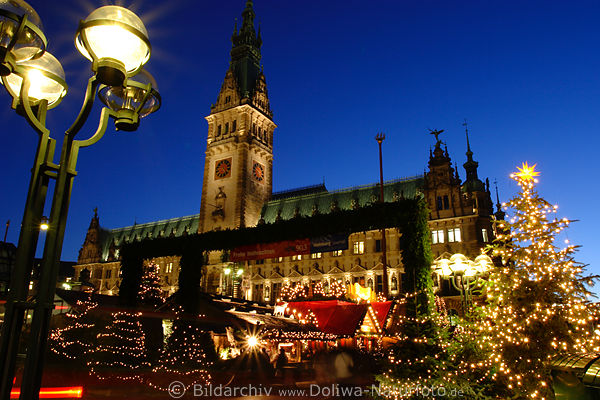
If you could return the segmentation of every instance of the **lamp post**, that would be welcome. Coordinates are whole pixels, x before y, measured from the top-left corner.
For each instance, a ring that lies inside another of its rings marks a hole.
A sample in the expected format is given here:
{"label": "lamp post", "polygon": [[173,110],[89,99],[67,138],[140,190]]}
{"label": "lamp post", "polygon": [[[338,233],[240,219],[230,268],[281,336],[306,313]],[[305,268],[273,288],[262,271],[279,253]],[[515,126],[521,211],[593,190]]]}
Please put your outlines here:
{"label": "lamp post", "polygon": [[[381,235],[382,236],[381,243],[382,257],[383,269],[383,290],[386,301],[389,297],[388,282],[387,259],[386,250],[386,232],[385,228],[381,228]],[[378,144],[379,148],[379,158],[380,180],[380,203],[384,204],[383,172],[382,159],[382,143],[385,138],[385,134],[381,133],[378,133],[375,138]]]}
{"label": "lamp post", "polygon": [[450,259],[441,259],[436,261],[433,267],[435,272],[441,277],[450,280],[454,288],[460,292],[464,312],[466,314],[470,311],[472,304],[472,291],[479,283],[479,279],[487,274],[493,266],[493,263],[489,256],[483,254],[476,257],[474,261],[470,260],[462,254],[458,253],[451,256]]}
{"label": "lamp post", "polygon": [[[157,110],[161,101],[153,78],[141,69],[150,57],[150,46],[146,30],[141,20],[132,12],[120,6],[105,6],[93,11],[79,26],[76,38],[76,46],[83,55],[92,61],[93,76],[89,79],[81,111],[65,134],[58,165],[53,162],[56,143],[46,126],[46,112],[60,103],[67,91],[64,72],[58,60],[46,51],[46,42],[39,17],[33,8],[21,0],[0,3],[0,74],[3,84],[13,99],[12,106],[38,132],[39,140],[29,186],[17,249],[15,269],[13,273],[0,340],[0,363],[3,367],[0,383],[0,399],[9,399],[14,375],[18,345],[26,312],[31,309],[33,314],[21,387],[20,399],[34,399],[38,397],[48,332],[69,205],[79,149],[96,143],[106,133],[109,117],[114,119],[117,130],[133,131],[139,126],[139,119]],[[38,291],[33,300],[28,300],[28,289],[38,237],[39,229],[50,179],[56,180],[46,235]],[[103,104],[97,131],[86,140],[75,140],[91,111],[97,93]]]}

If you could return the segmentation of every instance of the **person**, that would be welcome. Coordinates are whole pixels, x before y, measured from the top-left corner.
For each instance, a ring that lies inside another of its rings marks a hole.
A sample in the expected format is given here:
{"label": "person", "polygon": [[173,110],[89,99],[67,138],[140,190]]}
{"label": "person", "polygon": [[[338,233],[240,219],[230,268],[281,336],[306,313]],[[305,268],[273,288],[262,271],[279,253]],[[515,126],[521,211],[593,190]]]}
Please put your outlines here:
{"label": "person", "polygon": [[288,359],[284,349],[282,348],[281,348],[277,357],[275,361],[275,367],[276,371],[275,375],[278,376],[283,376],[283,369],[286,364],[287,366]]}

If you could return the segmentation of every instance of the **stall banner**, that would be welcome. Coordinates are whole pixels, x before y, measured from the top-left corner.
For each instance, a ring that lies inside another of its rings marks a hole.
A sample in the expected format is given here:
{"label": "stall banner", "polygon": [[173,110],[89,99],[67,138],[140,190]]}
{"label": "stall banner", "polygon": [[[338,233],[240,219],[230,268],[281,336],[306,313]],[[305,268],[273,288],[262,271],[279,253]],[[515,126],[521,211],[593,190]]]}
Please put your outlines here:
{"label": "stall banner", "polygon": [[235,262],[240,262],[249,260],[253,260],[282,257],[303,254],[310,254],[311,250],[311,243],[310,239],[298,239],[300,240],[285,241],[270,243],[242,246],[232,249],[230,257],[230,261]]}
{"label": "stall banner", "polygon": [[348,242],[347,235],[341,234],[331,234],[324,236],[320,237],[311,239],[311,253],[320,253],[329,252],[339,250],[348,250]]}

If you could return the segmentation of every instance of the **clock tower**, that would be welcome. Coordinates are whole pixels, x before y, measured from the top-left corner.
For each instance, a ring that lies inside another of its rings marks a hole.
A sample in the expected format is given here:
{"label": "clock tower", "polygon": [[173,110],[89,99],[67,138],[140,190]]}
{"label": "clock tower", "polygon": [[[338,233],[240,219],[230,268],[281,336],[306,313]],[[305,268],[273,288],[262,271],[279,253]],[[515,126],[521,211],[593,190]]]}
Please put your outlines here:
{"label": "clock tower", "polygon": [[252,226],[257,224],[263,204],[270,199],[272,188],[273,131],[276,127],[269,102],[265,77],[260,62],[261,57],[260,50],[262,42],[259,29],[258,35],[254,28],[254,13],[252,0],[248,0],[242,13],[243,21],[240,30],[236,25],[232,38],[231,61],[216,102],[211,107],[210,115],[206,117],[208,124],[208,132],[198,232]]}

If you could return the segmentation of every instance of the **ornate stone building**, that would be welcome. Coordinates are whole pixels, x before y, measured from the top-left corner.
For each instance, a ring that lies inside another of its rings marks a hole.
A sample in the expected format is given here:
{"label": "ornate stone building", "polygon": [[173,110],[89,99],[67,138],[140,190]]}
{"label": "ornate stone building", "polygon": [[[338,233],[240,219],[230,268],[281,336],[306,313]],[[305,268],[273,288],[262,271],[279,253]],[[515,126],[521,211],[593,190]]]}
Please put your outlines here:
{"label": "ornate stone building", "polygon": [[[164,236],[180,236],[195,232],[245,227],[303,216],[328,213],[338,209],[345,210],[359,208],[379,200],[379,185],[368,185],[333,191],[329,191],[322,185],[272,194],[273,134],[276,127],[270,106],[263,69],[260,63],[262,38],[254,30],[252,1],[247,1],[241,28],[235,29],[232,39],[231,62],[216,101],[207,117],[208,131],[200,214],[110,230],[101,229],[96,211],[81,250],[75,275],[76,280],[84,268],[91,272],[91,281],[100,292],[116,294],[119,284],[119,246],[124,242]],[[380,292],[383,286],[381,233],[377,230],[350,234],[346,250],[237,263],[228,262],[221,252],[211,252],[203,272],[202,286],[205,291],[241,297],[257,301],[274,302],[284,285],[300,282],[310,286],[320,281],[326,289],[333,280],[346,284],[356,282]],[[467,134],[467,161],[463,164],[467,178],[462,182],[458,172],[437,132],[435,146],[429,157],[428,169],[423,176],[385,182],[383,199],[387,202],[403,198],[425,197],[431,211],[429,225],[432,232],[432,250],[435,257],[448,253],[460,252],[471,257],[477,256],[484,245],[493,239],[491,223],[493,211],[488,182],[484,184],[477,176],[478,163],[474,161]],[[387,229],[388,286],[393,296],[402,292],[402,275],[404,271],[399,244],[400,233],[395,229]],[[171,293],[178,287],[179,258],[175,256],[146,261],[158,264],[164,291]]]}

